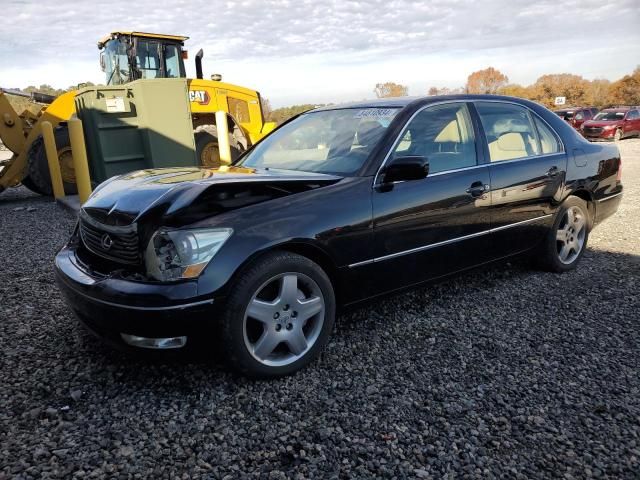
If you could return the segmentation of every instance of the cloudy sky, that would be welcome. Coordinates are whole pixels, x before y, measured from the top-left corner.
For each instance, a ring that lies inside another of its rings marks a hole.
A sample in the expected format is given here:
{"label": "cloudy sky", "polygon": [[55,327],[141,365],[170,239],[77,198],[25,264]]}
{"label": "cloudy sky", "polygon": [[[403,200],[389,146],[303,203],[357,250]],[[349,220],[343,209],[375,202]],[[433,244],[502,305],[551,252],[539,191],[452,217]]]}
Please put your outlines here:
{"label": "cloudy sky", "polygon": [[192,54],[188,64],[188,74],[194,77],[193,54],[203,47],[205,76],[220,72],[226,81],[256,88],[276,106],[298,103],[326,103],[372,97],[376,82],[392,81],[408,85],[410,95],[424,94],[430,86],[453,87],[463,86],[470,72],[492,65],[508,75],[511,82],[528,84],[544,73],[576,73],[588,78],[618,79],[640,64],[640,0],[574,0],[536,1],[506,0],[353,1],[347,0],[273,0],[176,0],[169,2],[146,0],[111,0],[103,2],[68,0],[0,0],[0,11],[3,21],[0,30],[0,87],[17,87],[45,83],[62,88],[81,81],[105,81],[98,65],[97,39],[113,30],[133,30],[190,35],[187,47]]}

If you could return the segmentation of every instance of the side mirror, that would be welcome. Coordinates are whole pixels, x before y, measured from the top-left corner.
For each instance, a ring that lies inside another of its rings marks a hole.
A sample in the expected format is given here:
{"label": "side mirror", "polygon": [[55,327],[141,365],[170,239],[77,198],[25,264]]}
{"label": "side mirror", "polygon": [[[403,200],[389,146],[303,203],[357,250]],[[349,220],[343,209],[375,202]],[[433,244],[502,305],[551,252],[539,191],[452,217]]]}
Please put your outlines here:
{"label": "side mirror", "polygon": [[396,157],[388,167],[386,168],[384,176],[384,182],[389,183],[401,181],[405,181],[418,180],[427,177],[429,170],[429,163],[427,158],[423,156],[414,155],[410,156],[406,156]]}
{"label": "side mirror", "polygon": [[102,71],[104,72],[106,69],[106,64],[104,54],[104,52],[100,52],[100,66]]}

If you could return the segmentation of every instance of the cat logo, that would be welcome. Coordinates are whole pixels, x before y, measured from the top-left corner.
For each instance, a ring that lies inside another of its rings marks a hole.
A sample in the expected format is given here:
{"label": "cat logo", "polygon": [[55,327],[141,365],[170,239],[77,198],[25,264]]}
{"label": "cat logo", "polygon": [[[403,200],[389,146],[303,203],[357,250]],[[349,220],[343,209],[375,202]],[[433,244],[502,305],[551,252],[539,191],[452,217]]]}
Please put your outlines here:
{"label": "cat logo", "polygon": [[201,90],[189,90],[189,102],[196,102],[202,105],[208,105],[210,101],[210,97],[207,91]]}

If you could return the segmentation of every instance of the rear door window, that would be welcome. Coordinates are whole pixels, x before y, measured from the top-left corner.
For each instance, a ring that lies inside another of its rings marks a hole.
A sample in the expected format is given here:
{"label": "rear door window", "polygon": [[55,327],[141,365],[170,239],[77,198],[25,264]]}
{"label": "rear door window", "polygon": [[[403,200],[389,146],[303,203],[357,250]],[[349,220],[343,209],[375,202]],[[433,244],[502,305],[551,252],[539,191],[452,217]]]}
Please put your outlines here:
{"label": "rear door window", "polygon": [[538,142],[535,129],[527,109],[517,105],[498,102],[477,102],[476,106],[486,136],[491,162],[496,162],[516,159],[536,156],[541,154],[541,149]]}

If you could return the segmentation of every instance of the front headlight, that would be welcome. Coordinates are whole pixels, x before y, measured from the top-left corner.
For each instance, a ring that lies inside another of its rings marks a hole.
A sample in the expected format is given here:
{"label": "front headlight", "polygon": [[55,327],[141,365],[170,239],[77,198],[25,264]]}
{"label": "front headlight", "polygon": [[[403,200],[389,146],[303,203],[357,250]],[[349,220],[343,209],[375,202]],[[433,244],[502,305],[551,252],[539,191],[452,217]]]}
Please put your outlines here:
{"label": "front headlight", "polygon": [[223,228],[205,228],[203,229],[188,229],[182,230],[160,229],[152,236],[145,253],[145,261],[148,275],[157,280],[164,281],[198,277],[209,262],[233,233],[233,229]]}

